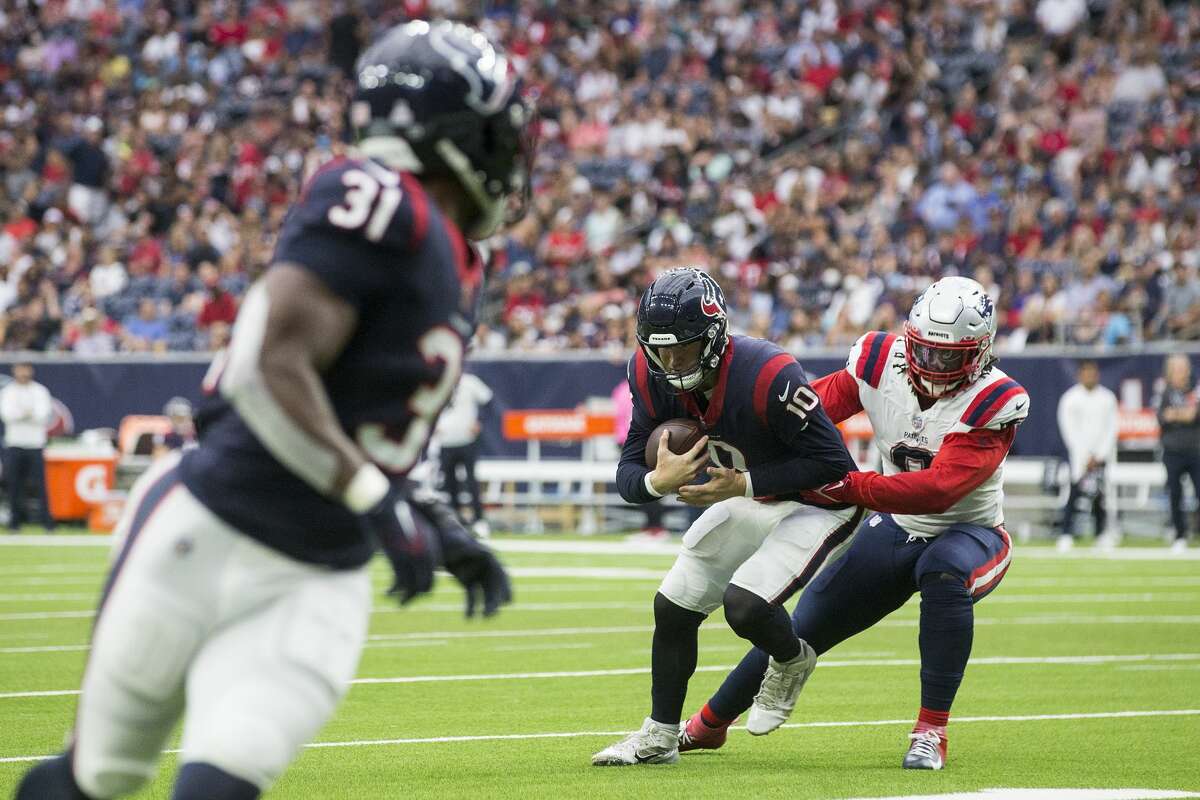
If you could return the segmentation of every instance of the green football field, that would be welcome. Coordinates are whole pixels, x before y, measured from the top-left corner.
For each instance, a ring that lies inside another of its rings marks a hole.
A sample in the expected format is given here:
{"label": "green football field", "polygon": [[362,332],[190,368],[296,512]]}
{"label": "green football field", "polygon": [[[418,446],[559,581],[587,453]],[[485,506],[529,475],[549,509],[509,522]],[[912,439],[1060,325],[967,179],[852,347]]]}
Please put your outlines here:
{"label": "green football field", "polygon": [[[1200,793],[1200,559],[1169,559],[1165,551],[1125,549],[1105,560],[1083,550],[1062,558],[1046,548],[1020,547],[1004,583],[978,607],[973,658],[952,717],[949,766],[941,773],[905,772],[898,767],[918,703],[917,602],[823,657],[788,728],[760,740],[736,729],[722,751],[685,755],[677,766],[591,768],[588,756],[639,724],[648,710],[651,597],[671,557],[664,546],[631,553],[616,540],[501,539],[505,560],[514,571],[517,602],[493,621],[464,621],[457,586],[443,577],[434,596],[402,611],[380,596],[356,682],[338,713],[270,793],[269,798],[567,798],[652,797],[843,798],[924,795],[998,788],[1142,789]],[[59,751],[72,720],[91,621],[108,554],[97,545],[31,546],[12,538],[0,550],[0,798],[7,798],[34,758]],[[688,713],[703,702],[745,650],[717,615],[701,629],[700,669],[690,686]],[[157,781],[137,797],[167,799],[176,757],[167,754]],[[386,566],[378,561],[372,569],[380,594],[387,583]],[[1093,792],[1075,796],[1147,797],[1167,794]]]}

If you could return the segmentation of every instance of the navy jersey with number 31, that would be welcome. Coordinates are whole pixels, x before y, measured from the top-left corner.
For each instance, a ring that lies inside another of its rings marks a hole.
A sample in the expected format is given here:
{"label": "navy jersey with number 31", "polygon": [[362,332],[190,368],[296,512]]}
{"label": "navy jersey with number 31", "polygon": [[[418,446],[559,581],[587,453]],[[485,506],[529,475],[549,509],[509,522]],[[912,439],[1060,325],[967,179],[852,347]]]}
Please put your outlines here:
{"label": "navy jersey with number 31", "polygon": [[[483,265],[453,223],[443,215],[414,178],[367,159],[339,159],[323,167],[310,180],[286,218],[273,261],[293,263],[307,269],[358,312],[357,327],[338,358],[321,377],[343,430],[384,470],[398,476],[407,473],[419,459],[437,418],[460,376],[466,338],[470,335]],[[215,395],[203,412],[200,445],[184,457],[180,470],[186,486],[216,515],[241,532],[297,559],[345,569],[369,560],[374,546],[357,517],[338,501],[322,495],[274,459],[228,403]],[[206,382],[209,392],[220,385],[221,364],[218,358]]]}

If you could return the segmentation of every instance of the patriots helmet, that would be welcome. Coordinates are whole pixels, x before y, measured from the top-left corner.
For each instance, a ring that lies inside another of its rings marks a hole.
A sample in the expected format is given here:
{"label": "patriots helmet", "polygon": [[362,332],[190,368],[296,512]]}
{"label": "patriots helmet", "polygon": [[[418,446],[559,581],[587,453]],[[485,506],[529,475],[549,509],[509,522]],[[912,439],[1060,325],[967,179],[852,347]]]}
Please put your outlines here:
{"label": "patriots helmet", "polygon": [[932,399],[950,396],[970,387],[995,360],[991,350],[998,321],[993,302],[982,285],[976,281],[965,277],[948,277],[935,282],[918,297],[904,326],[907,371],[910,382],[917,393]]}
{"label": "patriots helmet", "polygon": [[[679,267],[660,274],[642,296],[637,313],[636,337],[646,359],[649,372],[672,393],[678,394],[699,388],[718,368],[729,341],[727,308],[721,288],[712,277],[698,268]],[[696,343],[702,343],[695,361],[682,367],[668,368],[660,353],[661,348]]]}
{"label": "patriots helmet", "polygon": [[530,194],[533,112],[521,98],[520,84],[506,55],[481,32],[464,24],[447,21],[412,21],[392,27],[360,56],[356,66],[356,90],[350,112],[360,151],[401,170],[428,176],[448,176],[457,181],[477,211],[464,233],[472,239],[488,238],[509,213],[513,220],[523,214]]}

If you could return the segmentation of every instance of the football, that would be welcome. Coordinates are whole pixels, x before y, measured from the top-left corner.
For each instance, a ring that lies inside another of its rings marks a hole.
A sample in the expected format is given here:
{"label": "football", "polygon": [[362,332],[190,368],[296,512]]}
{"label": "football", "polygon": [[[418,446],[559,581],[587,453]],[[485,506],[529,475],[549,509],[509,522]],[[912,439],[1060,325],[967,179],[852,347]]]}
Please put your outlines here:
{"label": "football", "polygon": [[645,454],[645,464],[653,470],[656,466],[659,441],[664,432],[669,433],[668,446],[673,453],[680,454],[689,451],[706,432],[702,424],[695,420],[684,418],[678,418],[665,421],[654,429],[647,442]]}

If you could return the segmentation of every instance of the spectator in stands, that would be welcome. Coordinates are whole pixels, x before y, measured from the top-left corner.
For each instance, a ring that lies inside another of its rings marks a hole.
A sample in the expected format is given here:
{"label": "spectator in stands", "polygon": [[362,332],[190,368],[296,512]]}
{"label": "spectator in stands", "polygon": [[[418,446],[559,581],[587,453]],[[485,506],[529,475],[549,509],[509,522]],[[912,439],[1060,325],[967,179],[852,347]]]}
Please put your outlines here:
{"label": "spectator in stands", "polygon": [[[440,448],[440,462],[444,487],[450,498],[450,506],[466,520],[465,514],[461,514],[461,489],[465,488],[469,496],[472,529],[480,538],[486,538],[491,532],[484,516],[482,500],[476,475],[476,467],[478,456],[478,441],[482,428],[479,418],[481,409],[493,400],[493,392],[479,377],[470,373],[464,373],[455,388],[449,404],[439,417],[436,428],[436,435]],[[463,474],[460,482],[459,471],[460,467]]]}
{"label": "spectator in stands", "polygon": [[1118,427],[1118,403],[1114,393],[1100,384],[1099,364],[1091,359],[1079,363],[1077,371],[1078,382],[1060,397],[1057,412],[1059,431],[1067,450],[1070,469],[1070,490],[1061,518],[1058,550],[1068,550],[1073,546],[1075,537],[1075,516],[1081,501],[1090,503],[1097,545],[1112,545],[1115,534],[1106,536],[1107,522],[1105,503],[1108,467],[1115,463]]}
{"label": "spectator in stands", "polygon": [[10,511],[9,522],[10,532],[16,532],[27,521],[26,506],[27,493],[31,488],[39,503],[40,521],[46,529],[53,529],[54,521],[50,515],[46,489],[43,453],[47,440],[47,430],[53,414],[52,400],[49,391],[42,385],[33,380],[34,368],[29,362],[20,362],[13,365],[12,379],[0,391],[0,420],[4,425],[4,478],[7,485]]}
{"label": "spectator in stands", "polygon": [[158,351],[165,350],[169,328],[158,300],[149,297],[141,299],[137,307],[137,313],[125,319],[122,324],[124,349],[132,351]]}
{"label": "spectator in stands", "polygon": [[1189,476],[1194,496],[1200,498],[1200,418],[1197,413],[1200,402],[1200,392],[1193,377],[1191,361],[1186,354],[1178,353],[1167,357],[1164,368],[1164,384],[1155,404],[1161,431],[1162,458],[1166,470],[1172,522],[1174,529],[1173,549],[1180,553],[1187,547],[1188,529],[1183,502],[1183,478]]}
{"label": "spectator in stands", "polygon": [[111,332],[105,329],[100,312],[94,308],[85,308],[81,314],[77,333],[71,346],[72,352],[81,357],[87,358],[112,355],[116,350],[116,339]]}

